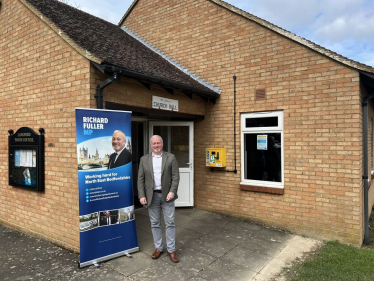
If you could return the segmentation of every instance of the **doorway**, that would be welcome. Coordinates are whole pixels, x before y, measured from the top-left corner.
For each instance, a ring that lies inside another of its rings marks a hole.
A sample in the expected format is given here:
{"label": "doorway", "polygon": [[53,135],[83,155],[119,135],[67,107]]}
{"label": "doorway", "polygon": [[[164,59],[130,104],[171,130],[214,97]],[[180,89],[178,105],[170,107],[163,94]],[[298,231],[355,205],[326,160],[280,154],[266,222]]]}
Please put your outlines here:
{"label": "doorway", "polygon": [[145,149],[146,137],[144,136],[145,128],[145,121],[132,121],[132,148],[132,168],[133,188],[134,204],[135,208],[139,208],[144,207],[140,203],[138,199],[138,195],[137,182],[140,159],[145,153]]}
{"label": "doorway", "polygon": [[[158,121],[149,121],[149,136],[156,135],[160,135],[163,140],[163,150],[174,154],[178,162],[180,175],[180,181],[178,191],[178,198],[175,202],[175,207],[191,207],[194,203],[193,188],[194,178],[193,165],[194,161],[193,157],[194,153],[193,132],[193,122]],[[147,140],[147,144],[149,147],[149,140]]]}

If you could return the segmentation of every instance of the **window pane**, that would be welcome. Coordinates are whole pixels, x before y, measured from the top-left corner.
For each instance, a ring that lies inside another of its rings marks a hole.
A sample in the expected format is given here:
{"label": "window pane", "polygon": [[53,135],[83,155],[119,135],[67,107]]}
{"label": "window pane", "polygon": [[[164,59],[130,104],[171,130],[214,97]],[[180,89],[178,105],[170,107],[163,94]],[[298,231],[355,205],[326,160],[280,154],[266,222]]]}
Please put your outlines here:
{"label": "window pane", "polygon": [[189,126],[154,126],[153,133],[161,136],[163,140],[163,150],[174,154],[177,160],[178,164],[180,168],[188,168],[189,166]]}
{"label": "window pane", "polygon": [[[245,134],[244,137],[244,158],[244,178],[248,180],[254,180],[276,182],[281,182],[281,161],[282,157],[281,140],[281,133],[272,133],[268,134],[264,133],[258,133],[256,134]],[[267,136],[267,140],[264,146],[263,142],[258,148],[258,135],[263,136]]]}
{"label": "window pane", "polygon": [[247,118],[246,121],[246,128],[259,127],[277,127],[278,125],[278,117],[263,117],[259,118]]}

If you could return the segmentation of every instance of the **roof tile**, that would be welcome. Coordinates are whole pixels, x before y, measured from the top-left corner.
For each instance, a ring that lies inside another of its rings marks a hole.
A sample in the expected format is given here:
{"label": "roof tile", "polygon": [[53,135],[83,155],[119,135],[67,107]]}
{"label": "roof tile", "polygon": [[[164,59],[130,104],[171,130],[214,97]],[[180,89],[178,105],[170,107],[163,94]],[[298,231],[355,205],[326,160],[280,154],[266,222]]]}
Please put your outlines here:
{"label": "roof tile", "polygon": [[135,38],[127,33],[118,26],[96,17],[56,0],[20,0],[30,4],[39,12],[51,21],[55,25],[69,38],[76,44],[83,49],[88,53],[99,59],[101,64],[107,64],[122,68],[127,70],[184,86],[192,90],[210,93],[215,97],[219,97],[219,92],[216,88],[210,87],[188,75]]}

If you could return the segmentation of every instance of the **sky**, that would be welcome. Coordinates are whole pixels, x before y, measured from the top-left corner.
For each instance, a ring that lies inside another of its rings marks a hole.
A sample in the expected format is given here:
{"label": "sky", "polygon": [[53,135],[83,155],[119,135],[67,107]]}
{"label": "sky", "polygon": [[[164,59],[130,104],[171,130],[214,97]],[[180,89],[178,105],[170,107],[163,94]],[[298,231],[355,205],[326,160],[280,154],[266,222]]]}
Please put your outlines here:
{"label": "sky", "polygon": [[[227,2],[241,9],[280,27],[298,35],[335,52],[351,59],[374,67],[374,0],[224,0]],[[129,0],[62,0],[62,2],[67,2],[72,6],[113,23],[117,24],[125,13],[133,1]]]}

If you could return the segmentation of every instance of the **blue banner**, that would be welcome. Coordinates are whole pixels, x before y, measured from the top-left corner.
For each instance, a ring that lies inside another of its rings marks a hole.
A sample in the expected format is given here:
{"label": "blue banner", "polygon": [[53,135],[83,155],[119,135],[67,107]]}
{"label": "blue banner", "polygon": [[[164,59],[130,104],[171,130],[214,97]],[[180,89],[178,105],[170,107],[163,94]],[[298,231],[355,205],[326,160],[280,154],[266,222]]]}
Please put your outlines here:
{"label": "blue banner", "polygon": [[136,233],[132,184],[132,166],[131,113],[127,112],[76,108],[76,126],[79,194],[80,245],[80,267],[89,265],[115,257],[133,252],[138,251],[138,246]]}

